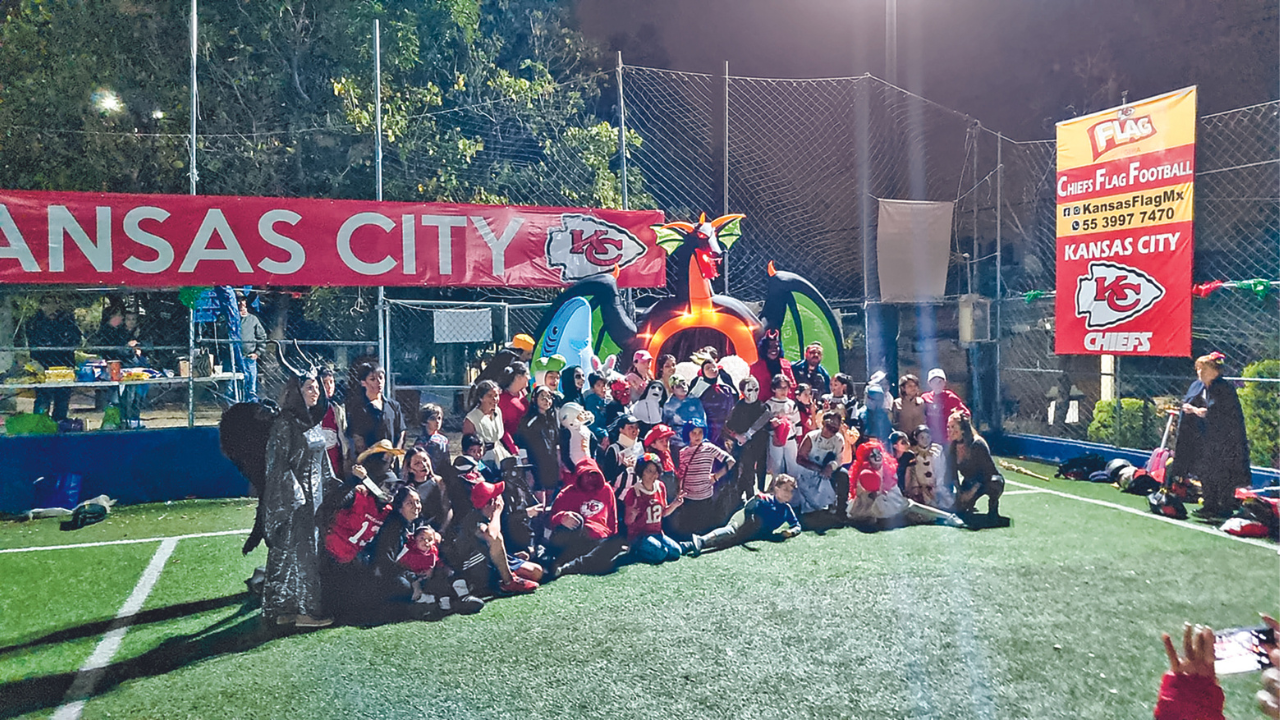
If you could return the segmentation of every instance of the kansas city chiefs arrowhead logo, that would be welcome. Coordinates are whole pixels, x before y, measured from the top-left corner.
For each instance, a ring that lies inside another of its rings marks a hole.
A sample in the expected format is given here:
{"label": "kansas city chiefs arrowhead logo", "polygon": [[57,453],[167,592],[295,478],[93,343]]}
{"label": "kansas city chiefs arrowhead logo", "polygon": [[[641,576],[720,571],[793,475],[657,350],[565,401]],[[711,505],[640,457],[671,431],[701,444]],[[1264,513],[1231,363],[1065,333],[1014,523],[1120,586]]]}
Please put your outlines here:
{"label": "kansas city chiefs arrowhead logo", "polygon": [[614,266],[627,267],[645,254],[646,248],[640,240],[624,229],[595,217],[579,214],[562,214],[560,226],[550,228],[547,233],[546,258],[549,266],[560,268],[563,283],[573,281],[612,270]]}
{"label": "kansas city chiefs arrowhead logo", "polygon": [[1090,262],[1087,275],[1078,278],[1075,299],[1076,316],[1086,318],[1086,326],[1090,329],[1110,328],[1139,316],[1154,305],[1165,293],[1164,288],[1146,273],[1130,267],[1110,262]]}

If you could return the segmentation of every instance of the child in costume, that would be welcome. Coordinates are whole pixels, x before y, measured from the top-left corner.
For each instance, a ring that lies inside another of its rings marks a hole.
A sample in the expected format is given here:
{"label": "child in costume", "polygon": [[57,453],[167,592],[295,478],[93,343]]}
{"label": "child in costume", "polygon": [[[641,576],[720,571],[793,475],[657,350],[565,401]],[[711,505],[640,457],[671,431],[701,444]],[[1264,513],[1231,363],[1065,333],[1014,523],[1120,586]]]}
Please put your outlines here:
{"label": "child in costume", "polygon": [[689,396],[689,383],[683,378],[675,375],[671,381],[671,396],[668,400],[663,410],[663,422],[673,429],[676,435],[672,442],[672,453],[678,456],[679,451],[684,447],[683,437],[685,424],[696,418],[705,426],[707,421],[705,411],[699,399]]}
{"label": "child in costume", "polygon": [[678,543],[663,533],[663,520],[683,503],[683,496],[679,496],[671,503],[667,503],[667,491],[660,478],[662,461],[656,454],[646,453],[637,464],[638,482],[630,487],[623,496],[624,514],[629,546],[632,554],[645,563],[656,565],[669,560],[679,559],[682,549]]}
{"label": "child in costume", "polygon": [[767,410],[771,416],[772,434],[768,456],[768,470],[771,475],[790,474],[797,468],[796,458],[801,419],[794,400],[790,399],[791,384],[788,378],[781,373],[774,376],[771,381],[772,396],[766,403]]}
{"label": "child in costume", "polygon": [[954,507],[954,493],[946,484],[946,453],[940,444],[932,442],[932,437],[928,425],[922,423],[912,430],[909,436],[915,461],[910,464],[906,476],[904,493],[910,499],[922,504],[948,510]]}
{"label": "child in costume", "polygon": [[757,380],[749,375],[738,384],[743,397],[735,406],[726,422],[724,433],[736,443],[738,462],[738,491],[748,497],[755,494],[758,488],[763,489],[767,471],[768,435],[767,430],[771,417],[760,397],[760,388]]}
{"label": "child in costume", "polygon": [[651,380],[632,404],[631,411],[640,421],[642,433],[647,433],[649,429],[663,422],[663,411],[667,401],[667,392],[662,382],[658,380]]}
{"label": "child in costume", "polygon": [[802,530],[800,522],[791,505],[797,482],[791,476],[783,474],[774,478],[771,494],[758,493],[743,507],[741,520],[702,535],[694,534],[690,541],[682,546],[688,554],[695,556],[708,552],[724,549],[753,540],[781,540],[797,536]]}
{"label": "child in costume", "polygon": [[685,425],[686,445],[680,452],[677,478],[685,498],[684,506],[681,510],[676,524],[681,534],[692,534],[706,531],[724,519],[715,517],[715,485],[736,463],[729,453],[704,439],[705,426],[696,418]]}
{"label": "child in costume", "polygon": [[596,418],[577,403],[567,403],[560,408],[558,415],[561,427],[560,442],[561,477],[565,483],[571,482],[574,475],[574,470],[583,460],[592,458],[595,438],[590,427]]}

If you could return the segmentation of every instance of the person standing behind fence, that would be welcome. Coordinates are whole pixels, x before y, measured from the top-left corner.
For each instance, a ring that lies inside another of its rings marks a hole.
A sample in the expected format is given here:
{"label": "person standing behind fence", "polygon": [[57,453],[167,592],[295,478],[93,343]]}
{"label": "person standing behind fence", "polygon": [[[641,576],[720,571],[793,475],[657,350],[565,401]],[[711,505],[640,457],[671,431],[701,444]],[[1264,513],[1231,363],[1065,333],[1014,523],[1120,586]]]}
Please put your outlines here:
{"label": "person standing behind fence", "polygon": [[1199,358],[1195,362],[1197,380],[1193,381],[1183,399],[1181,421],[1173,460],[1167,471],[1172,476],[1193,477],[1202,481],[1203,505],[1195,514],[1207,518],[1225,518],[1231,514],[1237,503],[1234,496],[1235,488],[1251,485],[1248,444],[1241,405],[1234,387],[1221,376],[1225,355],[1216,352]]}
{"label": "person standing behind fence", "polygon": [[[83,336],[71,313],[65,310],[56,296],[46,295],[41,298],[39,311],[26,322],[26,332],[32,359],[46,368],[59,366],[74,367],[74,349],[81,344]],[[71,392],[70,388],[37,389],[33,412],[42,415],[52,407],[52,419],[58,421],[67,420]],[[44,351],[38,348],[53,348]]]}
{"label": "person standing behind fence", "polygon": [[239,297],[238,302],[240,321],[240,361],[244,378],[244,401],[251,402],[258,402],[257,383],[257,361],[267,342],[267,334],[259,319],[249,311],[247,298]]}

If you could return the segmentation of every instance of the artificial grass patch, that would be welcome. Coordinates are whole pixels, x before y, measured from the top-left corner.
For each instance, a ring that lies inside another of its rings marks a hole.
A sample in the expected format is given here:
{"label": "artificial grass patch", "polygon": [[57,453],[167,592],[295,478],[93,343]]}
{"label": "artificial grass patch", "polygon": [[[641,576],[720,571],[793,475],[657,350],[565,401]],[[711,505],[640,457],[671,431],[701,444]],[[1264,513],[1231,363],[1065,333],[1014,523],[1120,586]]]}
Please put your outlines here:
{"label": "artificial grass patch", "polygon": [[63,518],[49,518],[27,521],[0,521],[0,549],[28,547],[40,547],[181,535],[237,529],[252,528],[257,500],[249,498],[226,499],[185,500],[114,507],[103,522],[68,532],[61,531],[59,526]]}
{"label": "artificial grass patch", "polygon": [[[1012,528],[974,533],[927,525],[872,535],[841,529],[684,559],[658,567],[629,566],[608,577],[565,577],[528,596],[494,601],[478,616],[368,628],[343,627],[281,637],[267,633],[234,601],[131,629],[119,658],[122,668],[85,707],[84,717],[204,717],[695,718],[747,717],[1148,718],[1166,662],[1157,635],[1191,620],[1221,627],[1256,623],[1256,611],[1276,612],[1280,561],[1275,552],[1103,507],[1042,493],[1008,496],[1001,509],[1016,521]],[[182,540],[146,607],[147,612],[228,596],[262,557],[239,557],[240,536]],[[1257,674],[1224,678],[1229,717],[1253,717]],[[1087,484],[1056,481],[1047,485],[1062,492],[1104,490]],[[0,571],[14,557],[0,554]]]}

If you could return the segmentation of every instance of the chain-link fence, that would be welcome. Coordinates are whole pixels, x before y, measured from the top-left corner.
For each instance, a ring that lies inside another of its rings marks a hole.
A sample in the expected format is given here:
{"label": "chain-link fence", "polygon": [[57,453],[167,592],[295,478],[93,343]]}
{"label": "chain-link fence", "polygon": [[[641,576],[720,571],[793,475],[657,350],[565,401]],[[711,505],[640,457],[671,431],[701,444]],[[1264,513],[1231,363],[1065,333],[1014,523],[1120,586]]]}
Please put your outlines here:
{"label": "chain-link fence", "polygon": [[[1112,367],[1092,356],[1056,356],[1053,352],[1053,294],[1053,286],[1054,220],[1054,143],[1019,143],[1003,142],[1004,180],[1005,299],[1001,304],[1000,378],[1006,429],[1148,449],[1160,443],[1166,423],[1160,409],[1178,405],[1194,374],[1186,359],[1119,357]],[[1198,127],[1195,214],[1196,249],[1193,282],[1259,280],[1259,294],[1240,288],[1223,290],[1193,301],[1193,356],[1219,351],[1227,354],[1227,374],[1242,385],[1241,393],[1255,465],[1280,467],[1280,383],[1264,381],[1280,375],[1280,294],[1265,288],[1280,279],[1280,213],[1277,209],[1277,138],[1280,134],[1280,103],[1268,103],[1200,118]],[[1242,383],[1242,374],[1263,380]]]}
{"label": "chain-link fence", "polygon": [[[657,208],[672,219],[745,212],[744,235],[728,252],[719,289],[749,302],[764,299],[768,262],[808,277],[839,311],[847,338],[842,365],[860,380],[868,367],[919,373],[940,365],[988,424],[1010,430],[1144,446],[1158,442],[1162,423],[1153,408],[1184,390],[1192,370],[1185,359],[1122,359],[1107,373],[1095,357],[1060,357],[1052,354],[1054,259],[1054,143],[1007,140],[968,117],[869,76],[810,80],[753,79],[624,66],[617,72],[580,73],[564,83],[517,82],[493,98],[416,110],[395,107],[384,147],[383,196],[386,200]],[[533,333],[555,291],[508,288],[396,289],[380,307],[377,289],[278,288],[264,294],[258,313],[272,338],[297,338],[304,349],[344,367],[359,357],[384,357],[397,387],[446,401],[450,388],[465,385],[477,358],[517,332]],[[374,196],[376,166],[369,83],[356,77],[333,86],[347,112],[301,127],[277,112],[248,116],[241,131],[196,135],[196,153],[202,193],[356,198]],[[1277,102],[1201,118],[1197,164],[1195,280],[1277,281],[1280,270],[1280,213],[1277,209]],[[91,120],[60,118],[5,127],[6,182],[15,187],[185,193],[185,136],[158,120],[104,113]],[[882,306],[874,247],[879,198],[955,202],[945,300],[930,306]],[[1279,295],[1232,289],[1195,301],[1194,351],[1224,350],[1233,376],[1257,361],[1280,357]],[[181,352],[208,348],[225,373],[239,370],[217,323],[191,323],[188,309],[165,293],[117,293],[142,298],[147,319],[173,313],[174,327],[155,337],[157,364],[178,374]],[[966,293],[991,298],[993,342],[961,344],[957,299]],[[36,296],[15,291],[0,320],[10,367],[24,358],[24,324]],[[204,382],[188,401],[198,421],[215,417],[218,406],[247,391],[241,383]],[[1263,436],[1280,437],[1280,400],[1264,394],[1245,408]],[[252,106],[229,96],[225,62],[205,58],[214,87],[202,101],[206,108]],[[84,335],[100,323],[102,297],[87,293],[73,303]],[[273,357],[260,358],[259,395],[270,396],[281,382]],[[58,176],[61,157],[99,158],[73,176]],[[641,309],[666,291],[626,293]],[[1134,401],[1099,405],[1105,394]],[[50,168],[36,176],[12,168]]]}

